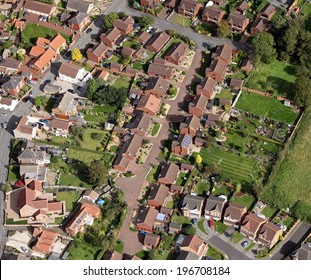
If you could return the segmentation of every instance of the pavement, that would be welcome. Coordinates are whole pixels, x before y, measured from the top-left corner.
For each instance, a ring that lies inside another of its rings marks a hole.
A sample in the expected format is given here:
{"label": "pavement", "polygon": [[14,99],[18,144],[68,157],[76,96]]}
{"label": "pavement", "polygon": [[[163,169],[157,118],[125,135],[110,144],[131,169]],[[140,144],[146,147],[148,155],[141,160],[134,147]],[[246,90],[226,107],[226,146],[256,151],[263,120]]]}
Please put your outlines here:
{"label": "pavement", "polygon": [[289,256],[296,251],[304,240],[311,232],[311,225],[300,222],[298,222],[288,235],[282,242],[280,246],[275,250],[273,252],[271,256],[270,257],[271,260],[281,260]]}

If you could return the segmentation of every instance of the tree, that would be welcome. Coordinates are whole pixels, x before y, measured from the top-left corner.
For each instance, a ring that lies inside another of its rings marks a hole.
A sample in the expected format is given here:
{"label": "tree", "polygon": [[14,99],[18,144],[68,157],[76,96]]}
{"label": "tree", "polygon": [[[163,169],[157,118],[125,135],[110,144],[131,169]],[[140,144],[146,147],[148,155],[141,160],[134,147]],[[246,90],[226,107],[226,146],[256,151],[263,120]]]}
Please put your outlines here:
{"label": "tree", "polygon": [[2,185],[2,190],[7,193],[8,192],[12,191],[12,189],[11,184],[7,183],[6,183]]}
{"label": "tree", "polygon": [[311,32],[307,31],[303,32],[302,31],[299,37],[299,42],[297,45],[297,53],[301,64],[309,69],[310,72],[311,68]]}
{"label": "tree", "polygon": [[298,76],[295,82],[294,89],[295,94],[294,98],[298,105],[309,106],[311,105],[311,79],[307,76]]}
{"label": "tree", "polygon": [[254,38],[252,42],[254,49],[255,62],[259,62],[260,61],[267,64],[271,63],[272,61],[276,59],[276,53],[274,37],[270,33],[266,32],[262,32],[257,34]]}
{"label": "tree", "polygon": [[92,100],[93,98],[93,96],[96,91],[98,87],[98,84],[96,79],[91,79],[86,90],[86,95],[89,100]]}
{"label": "tree", "polygon": [[187,226],[184,230],[184,234],[189,235],[195,235],[196,233],[196,229],[191,225]]}
{"label": "tree", "polygon": [[72,51],[71,56],[72,60],[77,61],[81,60],[83,56],[82,55],[82,54],[78,48],[74,48]]}
{"label": "tree", "polygon": [[231,30],[229,25],[227,21],[222,20],[218,25],[217,32],[218,36],[224,38],[229,37],[231,33]]}
{"label": "tree", "polygon": [[143,15],[143,16],[139,18],[139,24],[141,28],[144,28],[153,24],[154,23],[154,19],[151,17],[147,15]]}
{"label": "tree", "polygon": [[42,105],[42,101],[41,97],[36,97],[34,101],[34,103],[36,107],[40,107]]}
{"label": "tree", "polygon": [[118,14],[114,13],[111,13],[109,14],[104,17],[103,24],[103,28],[105,29],[109,29],[113,27],[117,19],[119,19],[119,18]]}
{"label": "tree", "polygon": [[102,161],[98,160],[93,160],[90,165],[89,170],[89,174],[91,183],[98,185],[101,185],[107,182],[107,180],[108,170],[106,166]]}
{"label": "tree", "polygon": [[202,163],[202,157],[198,154],[195,159],[196,164],[199,165]]}
{"label": "tree", "polygon": [[127,97],[127,89],[125,88],[113,88],[115,87],[108,85],[106,85],[99,89],[98,89],[94,95],[94,99],[99,103],[100,103],[111,106],[116,106],[120,109],[122,107]]}

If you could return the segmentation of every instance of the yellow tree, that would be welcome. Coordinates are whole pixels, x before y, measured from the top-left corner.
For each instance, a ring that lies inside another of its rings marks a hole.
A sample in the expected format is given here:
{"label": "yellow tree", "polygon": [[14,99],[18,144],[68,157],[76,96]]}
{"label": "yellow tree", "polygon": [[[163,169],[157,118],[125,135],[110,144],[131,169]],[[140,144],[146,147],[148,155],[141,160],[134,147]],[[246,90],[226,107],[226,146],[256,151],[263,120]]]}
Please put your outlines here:
{"label": "yellow tree", "polygon": [[202,157],[198,154],[195,159],[196,164],[199,165],[202,163]]}
{"label": "yellow tree", "polygon": [[71,57],[72,55],[72,60],[77,61],[81,60],[83,56],[82,55],[79,49],[77,48],[76,48],[72,50]]}

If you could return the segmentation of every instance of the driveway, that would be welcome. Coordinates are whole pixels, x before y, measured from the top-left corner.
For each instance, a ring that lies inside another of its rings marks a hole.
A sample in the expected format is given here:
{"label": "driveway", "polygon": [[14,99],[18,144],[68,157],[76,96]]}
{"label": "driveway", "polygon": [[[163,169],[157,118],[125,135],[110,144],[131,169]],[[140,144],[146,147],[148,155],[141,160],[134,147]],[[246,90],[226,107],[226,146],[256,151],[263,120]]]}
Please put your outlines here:
{"label": "driveway", "polygon": [[32,250],[28,246],[32,238],[32,235],[27,231],[16,231],[13,235],[8,237],[8,240],[6,245],[14,248],[19,251],[19,252],[24,253],[21,247],[24,247],[28,249],[28,250]]}

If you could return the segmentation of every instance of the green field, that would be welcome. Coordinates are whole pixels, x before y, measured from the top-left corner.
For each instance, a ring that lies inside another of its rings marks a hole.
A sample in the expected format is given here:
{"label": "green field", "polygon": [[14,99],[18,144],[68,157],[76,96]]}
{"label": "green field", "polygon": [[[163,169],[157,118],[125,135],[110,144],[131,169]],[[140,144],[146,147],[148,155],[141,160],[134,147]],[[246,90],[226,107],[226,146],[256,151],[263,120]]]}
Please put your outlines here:
{"label": "green field", "polygon": [[19,166],[14,166],[10,165],[9,170],[8,182],[13,183],[17,182],[20,178],[19,171]]}
{"label": "green field", "polygon": [[268,219],[274,217],[272,216],[276,216],[275,215],[278,210],[278,209],[275,208],[267,205],[261,212],[261,214],[262,214]]}
{"label": "green field", "polygon": [[239,232],[235,231],[232,235],[231,237],[231,241],[234,243],[238,243],[245,237]]}
{"label": "green field", "polygon": [[293,85],[296,79],[295,74],[294,66],[290,64],[286,64],[283,62],[275,60],[275,61],[269,64],[261,64],[256,67],[250,74],[247,79],[245,86],[254,89],[262,91],[266,91],[274,94],[286,97],[291,93]]}
{"label": "green field", "polygon": [[201,149],[200,154],[202,157],[204,163],[209,164],[216,164],[218,168],[222,171],[223,175],[230,177],[233,181],[242,183],[244,182],[248,183],[251,182],[252,178],[257,176],[255,168],[256,161],[252,159],[246,158],[226,151],[222,149],[219,149],[215,147],[210,148],[206,149],[205,148]]}
{"label": "green field", "polygon": [[66,203],[66,209],[69,213],[75,206],[77,201],[80,197],[80,192],[76,191],[67,191],[63,192],[57,192],[56,197],[57,200],[61,201],[65,201]]}
{"label": "green field", "polygon": [[208,192],[210,189],[210,182],[206,180],[203,182],[201,181],[203,180],[199,181],[195,188],[194,192],[198,194],[199,195],[203,195],[203,194]]}
{"label": "green field", "polygon": [[[50,38],[60,33],[55,30],[42,26],[31,23],[29,23],[25,26],[27,27],[22,31],[22,42],[25,43],[31,43],[33,46],[36,42],[38,37]],[[69,36],[65,34],[61,33],[60,35],[64,37],[65,40],[66,38],[67,44],[69,41]]]}
{"label": "green field", "polygon": [[190,27],[191,21],[191,19],[187,17],[181,15],[175,14],[175,16],[172,21],[174,23],[182,26],[186,28]]}
{"label": "green field", "polygon": [[113,84],[113,88],[114,87],[118,89],[124,88],[129,89],[131,82],[130,80],[125,78],[119,77],[118,77]]}
{"label": "green field", "polygon": [[247,209],[249,209],[255,200],[256,199],[252,196],[248,194],[244,194],[243,196],[234,195],[231,200],[231,201],[236,203],[247,207]]}
{"label": "green field", "polygon": [[220,186],[222,187],[218,187],[218,186],[213,188],[212,193],[215,196],[225,195],[227,198],[231,198],[230,197],[233,191],[233,189],[231,189],[228,187],[224,185]]}
{"label": "green field", "polygon": [[206,256],[212,258],[216,260],[224,260],[224,256],[217,250],[214,247],[210,246],[209,245],[208,250],[206,254]]}
{"label": "green field", "polygon": [[293,139],[292,140],[283,160],[280,160],[274,167],[269,179],[268,183],[265,187],[265,192],[263,196],[263,199],[280,209],[290,208],[291,212],[303,220],[311,222],[311,188],[310,184],[311,180],[311,152],[310,154],[311,144],[310,140],[311,136],[311,132],[310,128],[311,124],[311,110],[307,109],[303,117],[299,127]]}
{"label": "green field", "polygon": [[177,216],[175,213],[172,217],[172,221],[173,223],[182,224],[191,224],[191,220],[188,218],[184,216]]}
{"label": "green field", "polygon": [[76,240],[71,248],[69,253],[68,260],[92,260],[96,259],[95,257],[97,250],[86,243]]}
{"label": "green field", "polygon": [[294,124],[298,118],[299,112],[295,111],[290,107],[284,106],[283,102],[271,97],[267,97],[245,91],[244,90],[238,101],[235,108],[252,113],[256,115],[261,116],[283,122],[290,124]]}

